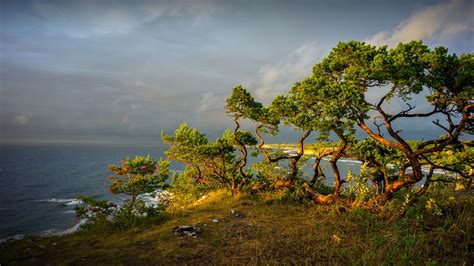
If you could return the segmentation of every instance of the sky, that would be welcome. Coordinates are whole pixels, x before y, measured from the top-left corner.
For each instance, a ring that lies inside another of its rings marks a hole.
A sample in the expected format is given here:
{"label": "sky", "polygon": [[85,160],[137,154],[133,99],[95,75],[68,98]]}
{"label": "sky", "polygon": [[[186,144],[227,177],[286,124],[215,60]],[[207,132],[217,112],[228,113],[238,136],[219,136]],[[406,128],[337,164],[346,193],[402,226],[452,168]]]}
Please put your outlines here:
{"label": "sky", "polygon": [[[277,95],[286,93],[294,83],[310,75],[312,66],[320,61],[339,41],[360,40],[376,45],[395,45],[400,42],[422,39],[431,47],[446,46],[453,53],[472,53],[474,45],[474,0],[449,0],[353,1],[349,0],[323,1],[214,1],[210,0],[176,1],[14,1],[2,0],[1,4],[0,71],[0,142],[33,143],[69,142],[90,143],[160,143],[160,131],[171,133],[180,123],[185,122],[206,132],[211,137],[217,136],[223,129],[232,127],[232,120],[224,112],[225,97],[229,96],[232,88],[242,83],[258,100],[268,104]],[[407,121],[403,126],[405,136],[409,138],[439,134],[427,119],[420,121]],[[298,133],[284,128],[277,140],[291,142]],[[423,109],[423,96],[413,99]]]}

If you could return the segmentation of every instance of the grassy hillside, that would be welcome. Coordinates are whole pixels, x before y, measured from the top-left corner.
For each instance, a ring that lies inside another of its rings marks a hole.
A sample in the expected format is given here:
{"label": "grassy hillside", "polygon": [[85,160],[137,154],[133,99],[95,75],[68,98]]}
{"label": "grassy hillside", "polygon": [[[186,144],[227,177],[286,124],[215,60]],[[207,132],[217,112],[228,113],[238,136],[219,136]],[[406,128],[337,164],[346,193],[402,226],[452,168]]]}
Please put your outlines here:
{"label": "grassy hillside", "polygon": [[[209,193],[198,201],[185,206],[180,205],[173,209],[163,218],[149,218],[140,225],[127,231],[107,232],[96,230],[85,231],[63,237],[35,238],[10,243],[0,247],[0,264],[22,263],[47,264],[187,264],[315,264],[367,264],[371,265],[390,264],[459,264],[471,265],[474,261],[472,236],[474,211],[472,196],[460,193],[450,207],[452,213],[447,213],[444,217],[412,215],[402,218],[384,214],[373,214],[360,209],[350,209],[341,205],[329,206],[320,206],[309,203],[283,203],[282,194],[250,195],[231,196],[228,192],[218,190]],[[173,235],[173,228],[177,226],[195,224],[203,230],[197,238]]]}

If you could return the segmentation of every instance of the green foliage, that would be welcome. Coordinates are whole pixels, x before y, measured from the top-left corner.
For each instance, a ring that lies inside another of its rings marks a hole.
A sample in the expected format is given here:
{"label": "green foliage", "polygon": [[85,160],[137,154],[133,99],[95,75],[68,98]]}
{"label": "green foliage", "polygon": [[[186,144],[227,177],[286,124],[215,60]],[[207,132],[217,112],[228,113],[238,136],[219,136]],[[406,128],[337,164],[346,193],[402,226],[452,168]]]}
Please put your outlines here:
{"label": "green foliage", "polygon": [[275,163],[270,163],[266,161],[263,161],[252,164],[252,168],[255,170],[256,174],[256,178],[252,181],[267,184],[274,184],[277,180],[282,179],[288,174],[288,170],[277,165],[279,164]]}
{"label": "green foliage", "polygon": [[161,135],[162,139],[165,144],[169,145],[169,149],[165,153],[168,159],[173,160],[184,163],[193,163],[200,147],[209,143],[206,135],[200,132],[196,129],[188,127],[187,123],[183,123],[174,131],[174,136],[166,135],[162,131]]}
{"label": "green foliage", "polygon": [[137,196],[141,194],[153,192],[157,189],[165,187],[165,182],[169,177],[169,171],[170,161],[161,159],[158,161],[154,160],[149,156],[145,157],[141,156],[137,156],[133,159],[127,158],[118,165],[110,165],[109,169],[114,175],[110,176],[111,183],[109,186],[110,191],[114,194],[124,193],[125,194],[131,195],[133,204]]}
{"label": "green foliage", "polygon": [[255,137],[248,131],[239,130],[238,132],[237,130],[237,137],[240,141],[246,145],[253,146],[251,145],[255,145],[258,143]]}
{"label": "green foliage", "polygon": [[231,96],[226,99],[226,112],[231,115],[235,117],[240,117],[254,119],[258,116],[262,107],[261,103],[256,102],[249,92],[240,85],[234,88],[233,88]]}
{"label": "green foliage", "polygon": [[373,163],[375,162],[381,165],[385,165],[389,163],[395,164],[397,160],[400,156],[400,153],[393,149],[382,145],[370,137],[360,141],[356,141],[352,143],[350,149],[352,154],[357,158],[362,161],[369,163]]}
{"label": "green foliage", "polygon": [[[213,186],[226,186],[230,188],[234,185],[242,182],[242,178],[238,172],[239,160],[234,153],[236,142],[233,133],[229,130],[224,131],[222,137],[217,139],[213,142],[209,141],[205,135],[196,129],[190,128],[184,122],[175,132],[175,136],[169,136],[162,133],[162,138],[165,144],[169,145],[169,150],[165,152],[169,159],[175,160],[186,165],[186,170],[177,178],[180,180],[186,180],[187,184],[191,184]],[[255,138],[247,131],[236,131],[243,142],[248,145],[252,145],[256,144]],[[185,181],[175,181],[175,187],[183,187],[177,184]]]}
{"label": "green foliage", "polygon": [[[466,145],[455,145],[449,146],[441,151],[432,153],[427,156],[428,161],[438,167],[438,168],[451,170],[464,177],[466,177],[458,180],[453,180],[456,182],[466,182],[471,174],[472,175],[474,167],[474,147]],[[470,142],[466,142],[466,144]]]}
{"label": "green foliage", "polygon": [[367,164],[363,163],[360,168],[360,174],[356,176],[349,170],[349,171],[345,181],[349,183],[347,187],[344,191],[345,194],[355,200],[355,205],[359,205],[362,203],[367,201],[372,195],[372,194],[368,186]]}

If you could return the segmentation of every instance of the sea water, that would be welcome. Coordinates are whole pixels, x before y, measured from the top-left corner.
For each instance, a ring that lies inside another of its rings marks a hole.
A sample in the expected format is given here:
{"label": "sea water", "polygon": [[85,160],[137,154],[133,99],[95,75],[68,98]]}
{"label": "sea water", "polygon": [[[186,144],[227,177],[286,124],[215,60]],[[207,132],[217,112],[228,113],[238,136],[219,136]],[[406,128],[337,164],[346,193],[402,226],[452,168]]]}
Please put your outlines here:
{"label": "sea water", "polygon": [[[128,156],[133,157],[137,155],[150,155],[156,159],[162,157],[166,146],[124,146],[102,145],[1,145],[0,153],[0,239],[21,234],[50,234],[71,232],[78,228],[79,221],[75,216],[74,207],[81,202],[75,198],[79,195],[89,195],[101,199],[107,199],[119,203],[124,200],[124,196],[114,196],[108,190],[109,181],[106,177],[110,175],[107,169],[109,164],[119,164],[121,160]],[[360,162],[342,159],[338,164],[342,176],[346,175],[349,169],[355,174],[359,173]],[[331,184],[333,180],[328,162],[324,160],[320,164],[325,170],[327,178],[326,183]],[[312,176],[312,164],[314,160],[308,160],[305,172],[307,176]],[[170,170],[181,170],[180,164],[173,163]],[[249,165],[260,158],[253,158],[249,156]],[[282,166],[288,163],[282,162]]]}

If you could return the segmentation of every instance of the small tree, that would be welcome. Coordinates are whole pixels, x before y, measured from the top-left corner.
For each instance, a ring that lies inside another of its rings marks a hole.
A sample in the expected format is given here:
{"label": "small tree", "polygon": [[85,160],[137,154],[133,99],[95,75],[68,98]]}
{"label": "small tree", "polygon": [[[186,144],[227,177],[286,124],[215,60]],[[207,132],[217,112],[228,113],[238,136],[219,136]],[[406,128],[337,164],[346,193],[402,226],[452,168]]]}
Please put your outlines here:
{"label": "small tree", "polygon": [[161,159],[158,161],[154,160],[149,156],[146,157],[142,156],[136,156],[133,160],[128,157],[122,161],[120,165],[110,165],[108,170],[115,175],[110,176],[111,183],[109,186],[110,191],[114,194],[124,193],[131,196],[129,208],[132,210],[138,196],[142,194],[152,192],[160,188],[164,188],[166,185],[165,181],[169,178],[169,171],[170,161]]}
{"label": "small tree", "polygon": [[254,145],[258,142],[252,137],[250,133],[239,133],[240,125],[242,118],[253,118],[254,116],[262,107],[261,103],[256,102],[249,92],[240,85],[234,88],[233,88],[231,96],[226,99],[226,106],[225,106],[227,114],[233,117],[235,125],[234,132],[234,140],[239,146],[241,153],[241,158],[239,166],[239,173],[242,177],[242,181],[240,188],[248,181],[250,176],[243,170],[247,163],[247,157],[248,153],[245,145]]}
{"label": "small tree", "polygon": [[202,159],[199,153],[202,146],[209,144],[209,141],[204,133],[199,132],[197,129],[188,127],[187,123],[183,123],[174,131],[174,136],[170,135],[165,135],[163,131],[161,133],[163,143],[169,145],[169,149],[165,153],[168,159],[177,161],[186,165],[194,168],[198,174],[195,180],[198,183],[203,182],[203,178],[204,178],[202,166],[200,160]]}
{"label": "small tree", "polygon": [[[212,142],[207,139],[206,135],[193,128],[188,127],[187,123],[183,123],[175,132],[174,136],[162,134],[162,138],[165,144],[169,145],[170,148],[165,153],[169,159],[184,163],[188,166],[182,176],[190,176],[194,178],[194,182],[206,184],[212,182],[216,182],[224,185],[228,187],[233,191],[240,189],[246,179],[237,173],[241,163],[234,154],[235,150],[234,146],[240,144],[235,141],[235,136],[230,130],[226,130],[221,137]],[[256,141],[254,137],[248,132],[239,130],[237,132],[239,140],[246,145],[255,145]]]}

